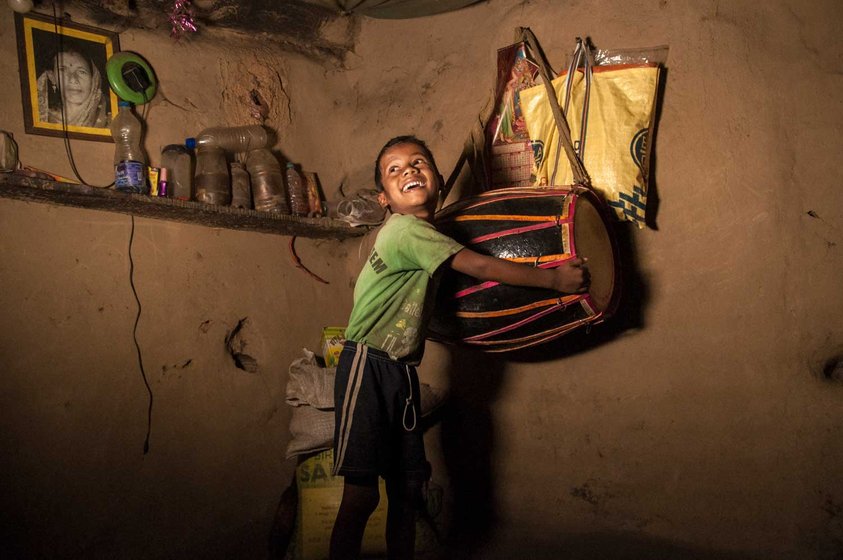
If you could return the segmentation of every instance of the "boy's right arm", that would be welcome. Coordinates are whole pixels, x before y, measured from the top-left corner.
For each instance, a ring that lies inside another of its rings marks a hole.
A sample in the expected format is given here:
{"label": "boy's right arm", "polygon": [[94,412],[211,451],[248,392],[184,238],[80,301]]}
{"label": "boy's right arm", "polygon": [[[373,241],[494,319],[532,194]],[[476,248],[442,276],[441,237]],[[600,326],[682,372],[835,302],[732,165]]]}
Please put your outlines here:
{"label": "boy's right arm", "polygon": [[515,263],[499,258],[482,255],[464,247],[450,259],[450,266],[457,271],[484,281],[493,281],[518,286],[547,288],[566,293],[583,293],[588,290],[589,280],[589,273],[586,265],[587,259],[574,258],[553,269],[542,269],[523,264]]}

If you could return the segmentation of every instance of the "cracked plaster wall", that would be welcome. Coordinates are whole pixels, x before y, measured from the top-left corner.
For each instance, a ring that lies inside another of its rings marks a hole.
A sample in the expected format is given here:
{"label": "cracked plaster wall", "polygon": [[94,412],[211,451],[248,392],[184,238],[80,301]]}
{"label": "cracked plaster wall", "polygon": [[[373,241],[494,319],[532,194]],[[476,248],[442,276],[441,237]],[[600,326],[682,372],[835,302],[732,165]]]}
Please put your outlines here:
{"label": "cracked plaster wall", "polygon": [[[563,339],[544,356],[487,357],[430,346],[422,377],[451,388],[455,403],[428,441],[437,479],[447,487],[460,544],[485,558],[625,557],[774,558],[836,558],[842,541],[843,387],[823,376],[823,367],[843,353],[841,205],[843,102],[839,93],[843,47],[834,27],[842,14],[838,2],[788,3],[644,1],[571,2],[495,0],[450,14],[407,21],[333,21],[324,33],[356,33],[354,47],[341,59],[319,61],[227,32],[173,45],[160,31],[124,30],[120,44],[147,56],[164,86],[148,118],[150,154],[205,127],[254,119],[247,95],[256,88],[269,105],[265,123],[278,129],[277,151],[319,174],[328,196],[369,186],[372,156],[388,137],[410,131],[428,140],[447,176],[492,87],[496,49],[511,42],[517,25],[531,26],[557,68],[578,34],[589,34],[601,48],[671,45],[656,145],[657,230],[629,232],[641,279],[628,287],[629,314],[607,331]],[[17,520],[72,551],[127,550],[165,557],[171,551],[233,553],[260,550],[275,503],[292,470],[282,459],[288,413],[282,402],[284,369],[302,346],[314,347],[321,325],[342,323],[348,311],[358,243],[299,240],[299,253],[307,265],[332,282],[330,292],[295,269],[286,255],[287,238],[138,220],[135,246],[138,290],[145,307],[139,335],[156,400],[151,453],[141,456],[146,400],[130,339],[134,310],[127,279],[128,217],[0,200],[0,223],[3,387],[2,432],[9,450],[1,467],[20,482],[10,489]],[[15,133],[25,162],[68,175],[59,140],[23,135],[17,78],[0,85],[2,127]],[[257,332],[258,375],[233,368],[221,340],[246,314]],[[77,163],[89,181],[108,182],[111,146],[76,142]],[[12,17],[0,13],[1,52],[14,53]],[[16,76],[17,62],[10,53],[0,60],[3,73]],[[175,547],[156,544],[153,533],[178,540]]]}

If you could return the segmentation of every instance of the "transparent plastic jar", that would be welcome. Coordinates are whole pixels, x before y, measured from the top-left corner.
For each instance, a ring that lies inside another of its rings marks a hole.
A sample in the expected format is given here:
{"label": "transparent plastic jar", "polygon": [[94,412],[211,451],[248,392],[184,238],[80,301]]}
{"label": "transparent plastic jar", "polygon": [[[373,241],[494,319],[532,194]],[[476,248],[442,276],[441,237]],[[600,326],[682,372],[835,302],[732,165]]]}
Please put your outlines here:
{"label": "transparent plastic jar", "polygon": [[229,173],[224,151],[219,147],[197,147],[196,154],[195,199],[206,204],[227,205],[231,203],[231,193]]}
{"label": "transparent plastic jar", "polygon": [[292,162],[288,162],[286,166],[286,180],[287,192],[291,214],[297,216],[306,216],[309,211],[309,207],[307,194],[303,179],[301,175]]}
{"label": "transparent plastic jar", "polygon": [[233,161],[230,165],[232,192],[232,197],[231,206],[234,207],[248,209],[252,207],[252,200],[250,176],[242,163]]}
{"label": "transparent plastic jar", "polygon": [[290,214],[284,182],[284,176],[279,162],[269,149],[263,148],[257,150],[253,150],[248,153],[246,161],[246,166],[251,178],[252,195],[255,209],[262,211],[275,212],[283,214]]}
{"label": "transparent plastic jar", "polygon": [[177,144],[172,144],[164,147],[161,153],[161,167],[168,170],[168,197],[175,198],[182,200],[189,200],[192,198],[193,182],[193,159],[189,150],[184,146]]}

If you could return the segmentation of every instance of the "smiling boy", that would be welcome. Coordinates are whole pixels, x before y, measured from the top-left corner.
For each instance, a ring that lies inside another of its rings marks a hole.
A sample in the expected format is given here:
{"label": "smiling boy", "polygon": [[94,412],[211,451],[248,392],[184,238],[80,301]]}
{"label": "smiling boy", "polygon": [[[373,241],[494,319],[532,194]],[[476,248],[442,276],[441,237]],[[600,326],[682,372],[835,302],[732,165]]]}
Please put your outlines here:
{"label": "smiling boy", "polygon": [[588,275],[584,259],[573,259],[554,269],[541,269],[475,253],[436,230],[432,223],[443,182],[433,157],[424,142],[410,135],[392,138],[381,150],[374,165],[379,204],[393,212],[378,234],[373,249],[355,284],[353,308],[346,331],[347,338],[336,373],[335,400],[334,474],[345,476],[343,496],[331,539],[330,560],[358,559],[365,525],[379,500],[377,476],[385,478],[388,498],[386,537],[389,560],[414,558],[415,507],[422,486],[429,477],[420,424],[419,385],[416,367],[423,354],[425,329],[435,294],[437,270],[444,265],[484,281],[490,280],[515,285],[548,288],[569,294],[587,291]]}

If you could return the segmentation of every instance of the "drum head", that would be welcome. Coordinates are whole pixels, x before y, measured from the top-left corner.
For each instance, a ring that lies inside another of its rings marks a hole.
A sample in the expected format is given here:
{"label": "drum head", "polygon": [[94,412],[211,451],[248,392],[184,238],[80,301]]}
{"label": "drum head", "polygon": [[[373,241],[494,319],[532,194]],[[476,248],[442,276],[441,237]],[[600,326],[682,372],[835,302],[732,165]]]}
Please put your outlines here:
{"label": "drum head", "polygon": [[574,240],[576,255],[581,258],[588,258],[587,264],[591,277],[591,285],[589,291],[592,300],[598,311],[607,310],[613,303],[613,295],[615,291],[616,275],[614,251],[614,247],[602,214],[589,197],[580,195],[577,199],[574,217]]}

